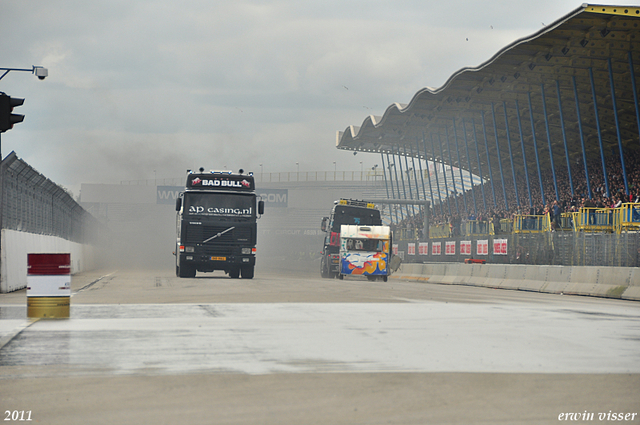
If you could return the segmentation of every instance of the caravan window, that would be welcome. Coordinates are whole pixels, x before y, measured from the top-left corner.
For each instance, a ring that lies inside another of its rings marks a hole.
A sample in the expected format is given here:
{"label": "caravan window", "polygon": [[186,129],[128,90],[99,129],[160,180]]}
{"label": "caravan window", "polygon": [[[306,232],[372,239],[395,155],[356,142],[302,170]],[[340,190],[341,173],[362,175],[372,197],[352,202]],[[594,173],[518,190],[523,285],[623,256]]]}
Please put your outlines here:
{"label": "caravan window", "polygon": [[384,241],[375,239],[364,239],[348,238],[346,244],[347,250],[352,251],[369,251],[382,252],[384,247]]}

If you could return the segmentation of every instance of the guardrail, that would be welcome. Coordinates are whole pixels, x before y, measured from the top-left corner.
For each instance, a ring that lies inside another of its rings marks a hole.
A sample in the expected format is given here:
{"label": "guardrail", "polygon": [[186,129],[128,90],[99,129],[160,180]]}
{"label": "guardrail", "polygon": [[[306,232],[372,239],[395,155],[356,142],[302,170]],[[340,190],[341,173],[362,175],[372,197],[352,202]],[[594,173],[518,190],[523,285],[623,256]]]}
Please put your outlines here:
{"label": "guardrail", "polygon": [[[457,229],[450,224],[430,225],[429,230],[429,239],[441,239],[456,236],[483,236],[505,234],[519,234],[542,233],[554,231],[569,232],[602,232],[607,233],[640,232],[640,203],[626,203],[617,208],[581,208],[576,212],[563,213],[557,220],[553,220],[549,214],[543,215],[516,215],[511,219],[502,219],[498,221],[481,221],[475,220],[463,221]],[[415,240],[414,234],[400,232],[398,240]]]}
{"label": "guardrail", "polygon": [[[269,173],[255,172],[253,173],[256,183],[271,182],[312,182],[316,181],[320,182],[324,181],[328,182],[337,181],[364,181],[362,182],[375,181],[384,182],[384,174],[382,170],[344,171],[310,171]],[[184,186],[184,178],[173,178],[157,179],[153,179],[135,180],[124,180],[119,183],[123,185],[153,185]]]}
{"label": "guardrail", "polygon": [[464,235],[475,236],[490,234],[492,231],[492,223],[485,221],[471,220],[462,223],[462,232]]}
{"label": "guardrail", "polygon": [[619,234],[623,231],[640,231],[640,204],[628,203],[620,205],[622,206],[616,209],[613,218],[613,223],[614,231]]}
{"label": "guardrail", "polygon": [[257,182],[291,182],[302,181],[306,182],[321,181],[384,181],[383,171],[374,171],[369,170],[365,171],[324,171],[292,172],[266,173],[253,173]]}
{"label": "guardrail", "polygon": [[539,233],[549,231],[551,227],[551,224],[549,215],[519,215],[514,218],[513,233]]}

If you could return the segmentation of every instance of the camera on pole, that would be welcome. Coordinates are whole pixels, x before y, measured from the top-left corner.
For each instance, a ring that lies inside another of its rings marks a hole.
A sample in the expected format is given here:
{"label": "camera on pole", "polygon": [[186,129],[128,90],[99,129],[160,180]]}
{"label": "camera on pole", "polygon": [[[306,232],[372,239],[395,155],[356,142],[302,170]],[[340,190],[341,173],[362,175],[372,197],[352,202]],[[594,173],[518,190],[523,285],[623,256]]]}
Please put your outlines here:
{"label": "camera on pole", "polygon": [[24,115],[17,114],[13,114],[13,108],[19,106],[23,105],[24,99],[17,98],[13,98],[4,93],[0,92],[0,133],[4,132],[12,128],[14,124],[22,122],[24,119]]}

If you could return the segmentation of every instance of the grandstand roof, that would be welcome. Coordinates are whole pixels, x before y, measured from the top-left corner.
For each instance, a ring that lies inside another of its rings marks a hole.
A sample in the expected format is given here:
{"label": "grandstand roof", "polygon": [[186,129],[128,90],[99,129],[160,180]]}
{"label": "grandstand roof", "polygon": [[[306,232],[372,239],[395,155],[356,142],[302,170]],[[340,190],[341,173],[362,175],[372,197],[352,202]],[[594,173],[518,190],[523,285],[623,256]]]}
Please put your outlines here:
{"label": "grandstand roof", "polygon": [[[551,158],[555,169],[571,164],[572,170],[582,159],[582,139],[588,160],[600,160],[600,138],[605,156],[619,156],[619,143],[625,150],[640,150],[640,115],[634,78],[640,74],[640,7],[583,5],[532,35],[518,40],[505,47],[480,66],[463,68],[453,74],[440,89],[424,88],[416,93],[408,104],[394,103],[387,108],[383,116],[367,116],[360,126],[352,126],[337,134],[337,148],[365,152],[387,152],[433,160],[460,167],[489,179],[488,158],[495,179],[499,172],[499,158],[505,167],[504,178],[513,182],[508,157],[512,158],[516,173],[522,173],[524,161],[522,150],[523,145],[530,174],[535,163],[535,141],[543,175],[550,170]],[[554,156],[549,155],[549,139]],[[565,154],[565,138],[569,159]]]}

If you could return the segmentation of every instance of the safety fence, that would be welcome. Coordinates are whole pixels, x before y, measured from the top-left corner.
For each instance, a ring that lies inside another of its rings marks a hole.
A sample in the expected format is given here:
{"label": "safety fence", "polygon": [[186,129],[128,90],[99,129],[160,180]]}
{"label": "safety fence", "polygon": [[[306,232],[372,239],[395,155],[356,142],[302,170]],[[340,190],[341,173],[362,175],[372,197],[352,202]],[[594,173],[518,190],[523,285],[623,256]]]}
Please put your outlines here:
{"label": "safety fence", "polygon": [[2,208],[1,225],[3,229],[15,230],[29,233],[56,236],[66,240],[83,244],[97,244],[103,241],[105,237],[104,226],[95,218],[81,207],[64,188],[57,185],[38,172],[12,152],[2,162]]}
{"label": "safety fence", "polygon": [[[526,234],[556,232],[592,232],[611,233],[636,232],[640,231],[640,203],[626,203],[617,208],[581,208],[576,212],[564,213],[556,217],[552,217],[548,214],[544,215],[516,215],[511,219],[505,219],[489,221],[480,221],[474,220],[464,221],[458,224],[438,224],[429,226],[429,239],[447,238],[455,236],[484,236],[506,234]],[[415,239],[415,231],[403,229],[398,235],[400,239]]]}
{"label": "safety fence", "polygon": [[[358,171],[306,171],[284,172],[267,173],[259,172],[253,172],[256,183],[301,182],[384,182],[384,173],[381,169],[369,170],[370,169]],[[185,182],[184,176],[179,178],[148,179],[140,180],[132,180],[120,181],[124,185],[140,185],[163,186],[183,186]]]}
{"label": "safety fence", "polygon": [[640,266],[640,233],[635,232],[611,233],[569,232],[547,232],[545,233],[518,233],[477,236],[462,236],[425,240],[401,240],[394,237],[394,251],[406,262],[463,262],[469,259],[484,260],[488,263],[507,264],[557,265],[574,266],[607,266],[636,267]]}

